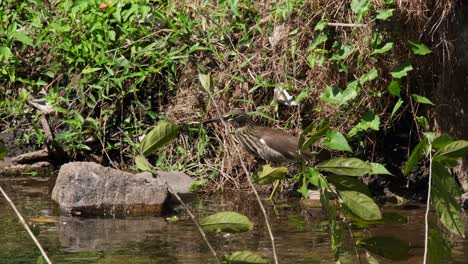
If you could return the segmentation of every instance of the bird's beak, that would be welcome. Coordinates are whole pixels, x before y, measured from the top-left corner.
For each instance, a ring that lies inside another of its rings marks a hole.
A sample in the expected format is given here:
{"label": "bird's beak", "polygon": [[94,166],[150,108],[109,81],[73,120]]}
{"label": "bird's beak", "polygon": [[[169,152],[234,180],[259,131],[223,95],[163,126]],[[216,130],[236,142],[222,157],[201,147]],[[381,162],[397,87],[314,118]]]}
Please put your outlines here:
{"label": "bird's beak", "polygon": [[230,114],[225,114],[227,115],[219,116],[203,121],[203,124],[211,123],[221,121],[219,120],[223,120],[230,121],[232,117],[232,115]]}

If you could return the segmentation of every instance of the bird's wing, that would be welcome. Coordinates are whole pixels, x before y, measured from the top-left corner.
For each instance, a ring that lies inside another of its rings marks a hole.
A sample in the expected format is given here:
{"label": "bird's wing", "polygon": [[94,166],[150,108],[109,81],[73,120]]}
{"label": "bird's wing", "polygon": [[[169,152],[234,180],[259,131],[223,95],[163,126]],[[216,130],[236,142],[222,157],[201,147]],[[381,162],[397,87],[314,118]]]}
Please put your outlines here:
{"label": "bird's wing", "polygon": [[298,159],[300,156],[298,150],[298,138],[294,136],[288,134],[282,131],[266,127],[261,127],[263,132],[260,141],[271,149],[275,150],[275,151],[280,153],[287,159]]}

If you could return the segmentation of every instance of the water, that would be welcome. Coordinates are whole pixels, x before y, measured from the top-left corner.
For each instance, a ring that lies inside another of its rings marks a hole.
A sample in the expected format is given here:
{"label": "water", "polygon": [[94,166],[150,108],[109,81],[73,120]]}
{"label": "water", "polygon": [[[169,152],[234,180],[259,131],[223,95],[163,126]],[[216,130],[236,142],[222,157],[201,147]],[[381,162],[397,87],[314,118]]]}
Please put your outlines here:
{"label": "water", "polygon": [[[215,263],[211,254],[191,221],[183,211],[174,212],[179,218],[178,222],[171,223],[160,217],[132,217],[121,219],[64,217],[59,215],[56,205],[49,199],[55,179],[46,177],[29,177],[0,179],[0,183],[18,207],[54,263]],[[265,203],[275,236],[278,255],[280,263],[333,263],[327,224],[325,217],[320,209],[303,209],[298,198],[279,199],[275,204]],[[271,255],[270,239],[264,225],[263,216],[254,198],[244,193],[231,193],[200,198],[191,202],[194,213],[200,218],[217,211],[225,210],[236,211],[247,215],[255,224],[252,232],[226,235],[209,233],[208,237],[219,255],[239,250],[247,250],[254,251],[267,258]],[[395,262],[379,258],[380,263],[421,263],[424,246],[424,208],[421,204],[419,208],[408,210],[385,208],[386,213],[395,212],[402,216],[399,221],[358,230],[356,239],[373,235],[388,235],[395,236],[410,243],[410,256],[408,260]],[[0,263],[34,263],[40,254],[5,200],[0,198]],[[468,255],[468,240],[454,239],[453,263],[467,263]],[[344,249],[344,256],[349,259],[349,263],[357,263],[350,236],[346,235]],[[39,217],[55,219],[56,223],[35,223],[30,220]]]}

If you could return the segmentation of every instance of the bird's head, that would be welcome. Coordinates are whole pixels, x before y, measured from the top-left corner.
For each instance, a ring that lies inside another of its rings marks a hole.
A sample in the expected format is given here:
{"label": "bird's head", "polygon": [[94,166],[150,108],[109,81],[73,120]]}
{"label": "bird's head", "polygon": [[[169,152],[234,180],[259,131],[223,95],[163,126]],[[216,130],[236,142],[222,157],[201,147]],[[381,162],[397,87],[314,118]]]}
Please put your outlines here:
{"label": "bird's head", "polygon": [[222,119],[228,122],[233,122],[235,127],[240,127],[244,126],[248,124],[253,124],[253,123],[252,119],[248,116],[244,109],[236,108],[227,113],[221,116],[220,116],[204,121],[204,123],[216,122]]}

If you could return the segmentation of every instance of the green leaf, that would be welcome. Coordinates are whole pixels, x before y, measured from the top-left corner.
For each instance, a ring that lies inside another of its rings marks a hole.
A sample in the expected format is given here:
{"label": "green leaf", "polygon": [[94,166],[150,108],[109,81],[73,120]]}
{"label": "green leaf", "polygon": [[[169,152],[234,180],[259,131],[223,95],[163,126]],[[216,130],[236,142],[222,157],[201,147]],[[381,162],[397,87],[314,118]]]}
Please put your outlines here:
{"label": "green leaf", "polygon": [[394,175],[388,171],[382,164],[378,163],[369,163],[371,166],[371,173],[370,171],[369,175]]}
{"label": "green leaf", "polygon": [[288,169],[285,167],[272,167],[268,164],[262,166],[262,170],[258,172],[253,175],[253,181],[258,184],[264,185],[266,184],[270,184],[277,180],[284,178],[288,173]]}
{"label": "green leaf", "polygon": [[13,57],[13,53],[11,51],[9,47],[0,46],[0,61],[5,62],[6,62],[11,58]]}
{"label": "green leaf", "polygon": [[359,192],[367,195],[370,196],[370,192],[367,186],[362,182],[361,178],[351,177],[340,175],[330,175],[325,178],[336,187],[336,190],[341,191],[345,191],[347,190]]}
{"label": "green leaf", "polygon": [[395,260],[405,260],[409,258],[409,251],[410,247],[408,242],[393,237],[379,236],[373,237],[362,240],[361,244],[364,248],[373,253],[388,259]]}
{"label": "green leaf", "polygon": [[356,14],[357,18],[357,22],[360,22],[370,9],[371,7],[371,2],[370,4],[368,0],[352,0],[351,5],[351,9],[354,14]]}
{"label": "green leaf", "polygon": [[[300,150],[303,151],[307,149],[324,136],[329,129],[330,127],[329,122],[325,120],[317,124],[318,123],[313,123],[308,126],[301,135],[299,141]],[[306,139],[307,135],[308,136],[310,137]]]}
{"label": "green leaf", "polygon": [[268,263],[267,261],[260,256],[255,253],[248,251],[238,251],[231,254],[227,254],[223,256],[223,263],[228,264],[264,264]]}
{"label": "green leaf", "polygon": [[325,138],[323,142],[324,145],[331,149],[341,151],[345,151],[352,152],[352,150],[348,143],[348,142],[344,136],[339,132],[335,130],[331,129],[329,129],[326,133]]}
{"label": "green leaf", "polygon": [[429,259],[431,264],[444,264],[449,263],[450,258],[452,249],[450,243],[447,238],[443,233],[436,225],[430,228],[430,233],[428,243],[428,247]]}
{"label": "green leaf", "polygon": [[429,99],[423,96],[417,95],[418,94],[413,94],[412,96],[414,100],[415,100],[420,103],[425,104],[434,105]]}
{"label": "green leaf", "polygon": [[402,105],[404,101],[400,98],[399,98],[397,102],[394,106],[392,110],[391,117],[395,116],[394,115],[399,109]]}
{"label": "green leaf", "polygon": [[394,68],[390,73],[391,74],[393,78],[400,79],[406,76],[407,76],[408,72],[412,70],[413,70],[413,68],[411,64],[407,62],[408,63],[404,63]]}
{"label": "green leaf", "polygon": [[433,139],[431,143],[433,148],[436,150],[440,150],[441,148],[454,141],[448,134],[443,134]]}
{"label": "green leaf", "polygon": [[142,171],[151,172],[152,172],[153,168],[152,166],[144,156],[140,155],[139,155],[135,157],[135,164],[138,169]]}
{"label": "green leaf", "polygon": [[340,199],[345,206],[352,212],[359,217],[365,220],[378,220],[382,218],[379,208],[372,198],[360,192],[354,191],[338,191]]}
{"label": "green leaf", "polygon": [[213,214],[201,220],[200,223],[203,229],[210,231],[222,232],[235,233],[243,232],[252,230],[253,224],[247,217],[241,214],[236,212],[227,211],[225,212],[221,212]]}
{"label": "green leaf", "polygon": [[433,186],[431,194],[431,202],[440,218],[441,223],[451,232],[464,238],[464,226],[460,216],[461,210],[460,205],[454,197],[460,195],[460,189],[454,178],[443,164],[435,160],[432,164],[432,184]]}
{"label": "green leaf", "polygon": [[324,18],[322,18],[316,25],[314,28],[314,31],[323,31],[323,30],[327,24],[328,22],[328,20]]}
{"label": "green leaf", "polygon": [[395,9],[391,8],[387,9],[382,9],[377,11],[376,19],[382,20],[386,20],[392,16]]}
{"label": "green leaf", "polygon": [[462,140],[456,140],[458,141],[454,141],[447,144],[443,147],[435,154],[434,159],[434,160],[451,159],[456,159],[464,157],[468,155],[468,141]]}
{"label": "green leaf", "polygon": [[19,41],[24,44],[30,46],[34,46],[33,43],[33,42],[29,36],[22,32],[20,32],[16,31],[16,32],[11,33],[11,37],[15,40]]}
{"label": "green leaf", "polygon": [[209,180],[205,178],[206,179],[201,179],[196,181],[195,183],[191,185],[190,190],[193,191],[197,190],[199,187],[205,185],[208,181],[209,183]]}
{"label": "green leaf", "polygon": [[369,129],[375,130],[379,130],[380,123],[380,119],[378,115],[374,115],[376,114],[371,111],[369,111],[364,114],[359,123],[348,132],[348,137],[352,137],[356,135],[358,133],[362,131],[366,131]]}
{"label": "green leaf", "polygon": [[359,79],[359,83],[362,85],[364,85],[366,82],[371,81],[378,77],[378,73],[377,69],[373,68],[368,72],[360,77]]}
{"label": "green leaf", "polygon": [[426,55],[431,53],[432,52],[425,44],[418,41],[416,41],[408,40],[408,43],[411,48],[412,52],[417,55]]}
{"label": "green leaf", "polygon": [[404,176],[408,176],[411,171],[421,158],[422,157],[424,152],[427,151],[428,146],[429,146],[427,138],[419,142],[413,150],[404,166],[403,173]]}
{"label": "green leaf", "polygon": [[208,94],[210,93],[212,85],[212,79],[210,74],[205,74],[199,73],[198,77],[201,84],[201,86],[204,92],[205,92]]}
{"label": "green leaf", "polygon": [[389,93],[397,97],[401,97],[401,90],[399,80],[392,80],[389,85],[388,88]]}
{"label": "green leaf", "polygon": [[307,87],[308,88],[302,90],[296,97],[294,101],[299,104],[302,101],[308,97],[310,92],[313,87],[314,86],[311,86]]}
{"label": "green leaf", "polygon": [[340,157],[338,158],[330,159],[326,161],[319,163],[316,167],[317,169],[333,173],[340,175],[353,176],[362,176],[367,174],[371,172],[371,165],[357,158],[346,158]]}
{"label": "green leaf", "polygon": [[1,142],[0,144],[0,160],[3,160],[8,154],[8,150]]}
{"label": "green leaf", "polygon": [[392,41],[388,41],[384,43],[383,43],[378,46],[372,51],[371,55],[378,54],[383,54],[387,52],[393,48],[394,42]]}
{"label": "green leaf", "polygon": [[141,143],[140,149],[143,154],[147,156],[155,152],[159,149],[173,140],[177,134],[179,128],[175,125],[169,122],[165,121],[160,121],[144,138]]}
{"label": "green leaf", "polygon": [[101,70],[101,68],[97,67],[94,68],[90,67],[86,67],[86,68],[82,70],[81,74],[87,74],[95,72]]}
{"label": "green leaf", "polygon": [[358,93],[358,89],[355,89],[358,87],[349,86],[351,87],[346,87],[348,88],[343,91],[344,90],[338,88],[326,87],[324,91],[321,93],[320,98],[323,102],[331,103],[332,104],[339,105],[339,106],[347,103],[348,101],[353,99],[357,97]]}

